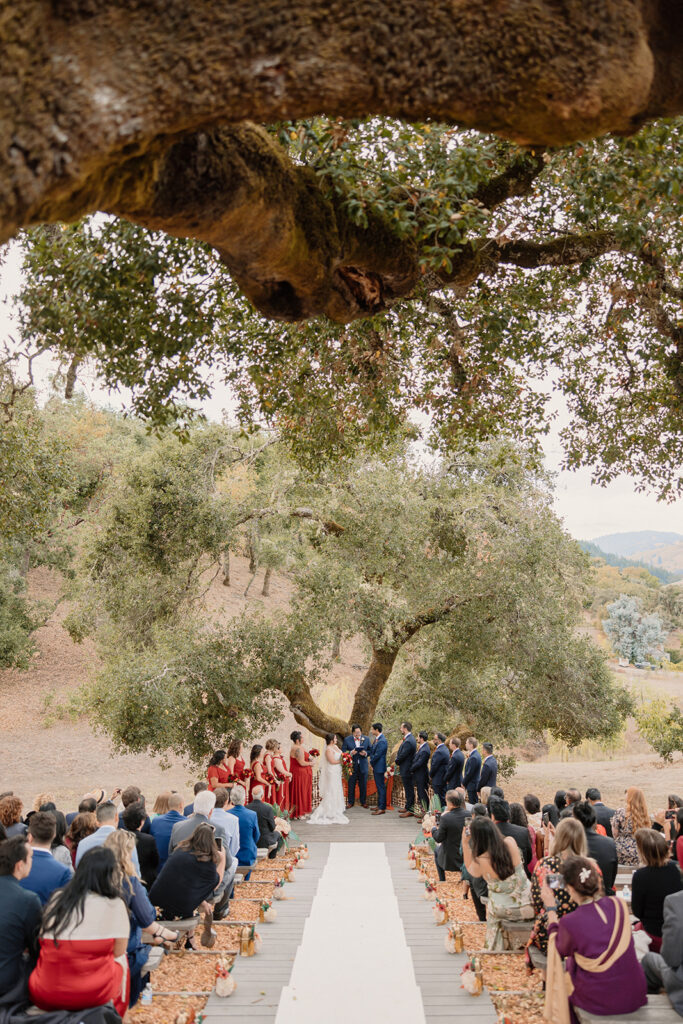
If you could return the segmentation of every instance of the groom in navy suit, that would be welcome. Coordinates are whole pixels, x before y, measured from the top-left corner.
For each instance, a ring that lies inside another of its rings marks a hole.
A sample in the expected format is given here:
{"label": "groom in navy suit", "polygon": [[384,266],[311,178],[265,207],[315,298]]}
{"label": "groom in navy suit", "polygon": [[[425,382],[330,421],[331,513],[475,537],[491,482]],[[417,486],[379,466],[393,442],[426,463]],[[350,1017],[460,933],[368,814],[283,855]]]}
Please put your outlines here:
{"label": "groom in navy suit", "polygon": [[355,804],[355,798],[356,784],[358,784],[359,793],[361,805],[367,808],[367,783],[369,771],[368,755],[370,750],[370,742],[368,738],[362,735],[361,725],[352,725],[352,734],[345,738],[342,749],[351,753],[353,760],[353,769],[348,781],[348,797],[347,801],[349,808]]}
{"label": "groom in navy suit", "polygon": [[388,743],[383,733],[383,725],[378,722],[372,725],[371,730],[373,741],[369,756],[377,791],[377,809],[371,813],[375,815],[386,813],[386,788],[385,773],[387,768],[386,759],[388,747]]}

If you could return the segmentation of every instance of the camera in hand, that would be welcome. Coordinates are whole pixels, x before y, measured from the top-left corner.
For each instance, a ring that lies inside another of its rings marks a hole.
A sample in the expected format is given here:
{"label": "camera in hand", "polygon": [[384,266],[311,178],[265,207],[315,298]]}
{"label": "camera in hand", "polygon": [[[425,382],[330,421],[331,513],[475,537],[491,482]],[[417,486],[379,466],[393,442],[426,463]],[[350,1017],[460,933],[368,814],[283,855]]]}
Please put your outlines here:
{"label": "camera in hand", "polygon": [[551,889],[555,889],[562,888],[564,884],[564,879],[562,875],[558,873],[551,873],[546,876],[546,880],[548,885]]}
{"label": "camera in hand", "polygon": [[675,817],[677,812],[677,811],[673,809],[670,809],[665,811],[665,818],[667,819],[671,819]]}

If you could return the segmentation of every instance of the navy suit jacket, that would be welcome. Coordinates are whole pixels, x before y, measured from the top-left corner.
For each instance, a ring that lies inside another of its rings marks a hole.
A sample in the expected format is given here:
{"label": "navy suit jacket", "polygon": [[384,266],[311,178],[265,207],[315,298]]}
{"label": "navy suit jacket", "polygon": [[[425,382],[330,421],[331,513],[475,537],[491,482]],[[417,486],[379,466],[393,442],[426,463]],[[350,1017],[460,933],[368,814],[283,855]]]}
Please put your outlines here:
{"label": "navy suit jacket", "polygon": [[466,763],[463,778],[463,784],[467,792],[471,802],[476,802],[476,794],[479,789],[479,780],[481,769],[481,756],[476,748],[470,754]]}
{"label": "navy suit jacket", "polygon": [[[240,845],[237,856],[238,865],[250,865],[257,861],[257,844],[260,837],[260,832],[257,813],[244,806],[240,805],[230,809],[229,813],[233,814],[238,818],[240,838]],[[224,840],[224,849],[228,848]]]}
{"label": "navy suit jacket", "polygon": [[444,787],[446,783],[447,772],[449,761],[449,756],[448,749],[445,744],[441,743],[435,750],[432,756],[430,768],[430,775],[432,787],[435,791]]}
{"label": "navy suit jacket", "polygon": [[491,755],[488,759],[485,759],[482,765],[478,789],[480,790],[486,786],[492,787],[496,785],[498,765],[495,757]]}
{"label": "navy suit jacket", "polygon": [[454,789],[459,788],[462,784],[462,777],[465,760],[464,752],[459,747],[451,754],[446,773],[446,783],[449,789]]}
{"label": "navy suit jacket", "polygon": [[361,734],[360,745],[357,749],[353,735],[349,735],[344,740],[342,747],[342,751],[347,751],[352,753],[353,757],[354,770],[361,774],[367,775],[369,771],[369,756],[363,757],[356,751],[365,750],[368,755],[371,748],[369,738]]}
{"label": "navy suit jacket", "polygon": [[376,739],[370,750],[369,759],[373,769],[374,774],[383,776],[387,769],[386,759],[388,747],[388,741],[382,732]]}
{"label": "navy suit jacket", "polygon": [[431,753],[431,750],[428,742],[424,742],[421,747],[417,749],[412,761],[411,771],[413,775],[422,776],[426,779],[428,778],[428,764]]}
{"label": "navy suit jacket", "polygon": [[396,763],[399,767],[401,775],[410,774],[412,764],[416,751],[416,741],[412,733],[406,736],[400,746],[395,759]]}
{"label": "navy suit jacket", "polygon": [[165,864],[169,854],[169,844],[173,827],[177,822],[185,820],[184,816],[176,810],[171,810],[165,814],[155,817],[151,823],[151,833],[156,843],[159,856],[159,864],[160,868]]}

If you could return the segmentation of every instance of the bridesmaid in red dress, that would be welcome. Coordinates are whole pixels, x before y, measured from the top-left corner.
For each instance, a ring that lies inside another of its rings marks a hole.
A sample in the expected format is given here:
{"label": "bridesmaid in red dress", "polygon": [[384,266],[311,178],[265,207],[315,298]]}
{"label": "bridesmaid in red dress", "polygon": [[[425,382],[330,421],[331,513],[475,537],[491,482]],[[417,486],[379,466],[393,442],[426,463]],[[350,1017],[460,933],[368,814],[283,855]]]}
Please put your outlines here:
{"label": "bridesmaid in red dress", "polygon": [[312,807],[312,766],[308,752],[304,749],[302,733],[298,731],[293,731],[290,736],[293,745],[290,754],[290,768],[292,775],[290,791],[291,817],[295,820],[311,813]]}
{"label": "bridesmaid in red dress", "polygon": [[227,752],[226,763],[229,774],[240,777],[246,766],[241,754],[242,750],[242,741],[235,739],[230,744]]}
{"label": "bridesmaid in red dress", "polygon": [[250,767],[252,772],[252,776],[250,780],[250,792],[256,785],[261,786],[266,793],[269,787],[264,778],[265,765],[263,760],[265,751],[263,746],[257,744],[252,747],[250,757]]}
{"label": "bridesmaid in red dress", "polygon": [[[266,773],[271,775],[275,779],[277,779],[277,774],[274,767],[274,753],[277,747],[277,741],[274,739],[267,739],[265,746],[265,753],[263,758],[264,768]],[[266,803],[273,804],[276,802],[276,782],[268,784],[264,799]]]}
{"label": "bridesmaid in red dress", "polygon": [[273,750],[273,764],[277,781],[275,800],[277,804],[281,809],[290,811],[290,790],[292,774],[288,769],[285,757],[282,752],[281,745],[277,740],[271,740],[274,745]]}
{"label": "bridesmaid in red dress", "polygon": [[209,763],[207,774],[209,791],[213,791],[219,786],[225,786],[227,785],[230,774],[226,759],[227,755],[225,750],[216,750]]}

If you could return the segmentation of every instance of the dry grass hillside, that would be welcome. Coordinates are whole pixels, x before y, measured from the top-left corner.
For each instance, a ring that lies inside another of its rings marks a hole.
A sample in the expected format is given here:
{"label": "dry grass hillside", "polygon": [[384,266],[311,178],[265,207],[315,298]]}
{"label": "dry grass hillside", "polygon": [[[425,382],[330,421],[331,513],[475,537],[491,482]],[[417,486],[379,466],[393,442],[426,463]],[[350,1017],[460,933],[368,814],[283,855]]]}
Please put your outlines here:
{"label": "dry grass hillside", "polygon": [[[92,644],[74,644],[62,626],[68,607],[60,603],[36,638],[38,650],[29,671],[0,671],[0,790],[13,789],[29,806],[38,792],[51,791],[63,806],[73,807],[81,794],[97,785],[109,788],[136,782],[150,799],[163,788],[178,788],[189,795],[195,777],[184,762],[171,758],[171,768],[163,770],[155,757],[116,753],[107,738],[96,731],[95,723],[61,717],[54,712],[98,666]],[[571,753],[558,744],[540,759],[520,763],[516,776],[506,787],[512,799],[532,790],[544,796],[561,787],[599,785],[607,802],[619,803],[628,784],[642,784],[652,805],[660,804],[667,792],[683,792],[683,759],[664,767],[630,725],[619,743],[610,751],[596,744],[586,744]],[[231,558],[231,587],[226,587],[216,578],[206,595],[207,613],[219,620],[259,608],[271,611],[286,607],[291,592],[287,578],[273,574],[269,598],[261,597],[263,573],[257,575],[245,600],[244,594],[250,575],[245,559]],[[360,642],[345,644],[320,701],[328,710],[346,716],[350,711],[352,697],[363,673],[367,657]],[[623,681],[647,698],[662,692],[683,705],[683,673],[618,670]],[[60,578],[43,569],[31,573],[31,593],[45,602],[57,602]],[[285,744],[295,721],[287,715],[275,733]]]}

